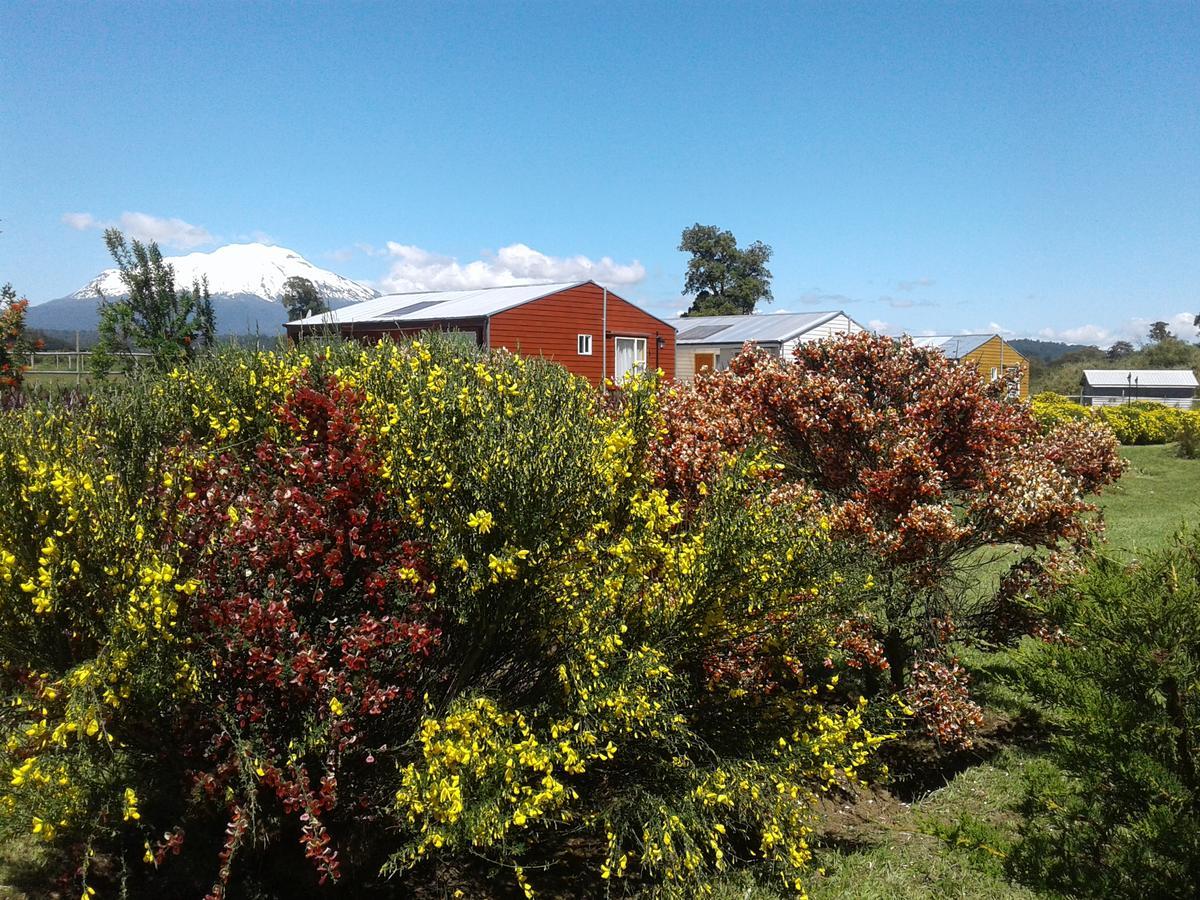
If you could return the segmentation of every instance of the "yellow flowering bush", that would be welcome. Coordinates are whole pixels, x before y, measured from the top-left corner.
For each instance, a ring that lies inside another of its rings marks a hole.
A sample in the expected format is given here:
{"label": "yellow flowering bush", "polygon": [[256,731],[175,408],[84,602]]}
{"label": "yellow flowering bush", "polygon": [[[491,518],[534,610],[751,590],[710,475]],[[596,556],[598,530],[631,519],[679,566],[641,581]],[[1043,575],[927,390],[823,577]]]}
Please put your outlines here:
{"label": "yellow flowering bush", "polygon": [[[664,427],[653,378],[631,383],[614,402],[553,364],[434,341],[366,347],[340,343],[255,353],[226,351],[169,374],[104,386],[83,406],[28,405],[0,421],[0,703],[0,834],[30,834],[78,849],[78,888],[103,891],[121,871],[128,886],[221,897],[257,870],[289,871],[294,892],[313,892],[333,880],[365,885],[382,875],[421,881],[480,857],[531,897],[543,872],[575,838],[586,843],[591,889],[698,896],[721,870],[740,865],[802,892],[819,798],[869,775],[895,705],[869,706],[844,682],[843,624],[859,609],[862,585],[844,581],[830,530],[805,497],[761,476],[778,464],[761,448],[733,455],[685,509],[656,484],[648,453]],[[250,849],[285,862],[273,868],[238,864]]]}
{"label": "yellow flowering bush", "polygon": [[1178,433],[1179,449],[1179,454],[1184,457],[1193,459],[1200,458],[1200,414],[1195,412],[1187,416],[1181,425]]}
{"label": "yellow flowering bush", "polygon": [[1183,455],[1187,455],[1187,442],[1190,436],[1200,430],[1200,410],[1186,410],[1149,401],[1138,401],[1110,406],[1084,407],[1054,393],[1046,392],[1033,398],[1031,404],[1034,415],[1044,427],[1050,427],[1065,421],[1098,420],[1108,425],[1122,444],[1133,445],[1162,444],[1177,441],[1184,442]]}
{"label": "yellow flowering bush", "polygon": [[1067,422],[1087,420],[1090,416],[1090,408],[1081,405],[1060,394],[1047,391],[1033,396],[1030,401],[1031,410],[1041,427],[1048,429]]}

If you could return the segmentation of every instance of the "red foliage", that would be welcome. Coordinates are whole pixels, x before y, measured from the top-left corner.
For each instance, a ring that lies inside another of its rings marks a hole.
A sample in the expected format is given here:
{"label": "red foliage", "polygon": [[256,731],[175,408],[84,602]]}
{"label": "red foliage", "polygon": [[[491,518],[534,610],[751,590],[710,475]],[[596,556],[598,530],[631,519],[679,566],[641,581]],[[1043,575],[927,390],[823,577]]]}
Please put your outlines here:
{"label": "red foliage", "polygon": [[879,639],[876,624],[864,614],[842,621],[836,629],[837,647],[845,656],[846,665],[854,669],[873,669],[884,673],[890,668],[883,646]]}
{"label": "red foliage", "polygon": [[[251,799],[236,793],[244,784],[255,784],[301,823],[301,843],[323,879],[339,877],[339,863],[325,820],[347,806],[361,823],[363,796],[356,792],[355,773],[370,765],[387,741],[389,713],[411,712],[420,699],[415,686],[441,635],[426,606],[433,589],[420,546],[406,540],[388,502],[360,417],[361,396],[332,381],[314,388],[298,385],[278,414],[282,437],[249,450],[233,448],[190,471],[176,505],[180,530],[173,540],[188,550],[183,564],[201,585],[189,605],[190,626],[203,645],[205,708],[194,710],[179,746],[191,765],[193,790],[217,799],[234,789],[226,857],[237,851]],[[215,896],[229,873],[226,859]]]}
{"label": "red foliage", "polygon": [[0,393],[14,391],[21,387],[26,369],[28,355],[41,347],[41,341],[32,341],[26,336],[25,317],[29,303],[27,299],[17,299],[10,285],[5,285],[0,291]]}
{"label": "red foliage", "polygon": [[[783,361],[750,346],[726,370],[698,375],[689,385],[671,385],[662,393],[663,427],[651,454],[659,481],[686,504],[695,505],[732,455],[765,444],[783,465],[763,476],[782,481],[776,491],[810,491],[817,508],[828,518],[832,535],[865,549],[863,563],[881,578],[888,633],[880,643],[859,633],[845,648],[873,662],[876,644],[885,647],[896,687],[917,655],[943,652],[934,623],[955,600],[946,580],[975,552],[990,545],[1019,545],[1034,551],[1084,545],[1095,530],[1086,496],[1119,478],[1123,468],[1112,433],[1091,423],[1073,422],[1044,436],[1026,404],[1006,397],[1005,383],[987,384],[973,365],[950,360],[939,351],[864,333],[799,346],[793,361]],[[928,700],[918,705],[946,720],[933,726],[949,741],[975,721],[971,712],[952,713],[961,704]],[[926,667],[921,696],[933,696]]]}
{"label": "red foliage", "polygon": [[1088,507],[1083,496],[1116,479],[1122,470],[1115,443],[1106,431],[1080,422],[1044,437],[1026,405],[1006,399],[1001,389],[985,383],[973,366],[949,360],[942,353],[866,333],[799,346],[794,364],[783,362],[758,349],[745,350],[726,371],[698,376],[689,386],[671,388],[664,396],[665,431],[656,447],[659,479],[684,500],[696,500],[700,484],[714,480],[727,453],[742,451],[757,441],[773,445],[786,465],[785,477],[814,488],[822,498],[836,534],[863,539],[888,562],[923,565],[963,550],[1002,541],[1040,547],[1078,534]]}
{"label": "red foliage", "polygon": [[970,747],[972,736],[983,724],[982,709],[969,698],[969,677],[956,658],[942,659],[931,654],[913,663],[905,698],[920,721],[925,722],[933,735],[943,746]]}
{"label": "red foliage", "polygon": [[708,650],[701,662],[702,669],[707,687],[711,690],[742,690],[760,697],[769,697],[806,683],[802,664],[786,652],[786,641],[780,641],[780,635],[786,633],[790,617],[772,614],[764,617],[762,629],[733,641],[719,644]]}

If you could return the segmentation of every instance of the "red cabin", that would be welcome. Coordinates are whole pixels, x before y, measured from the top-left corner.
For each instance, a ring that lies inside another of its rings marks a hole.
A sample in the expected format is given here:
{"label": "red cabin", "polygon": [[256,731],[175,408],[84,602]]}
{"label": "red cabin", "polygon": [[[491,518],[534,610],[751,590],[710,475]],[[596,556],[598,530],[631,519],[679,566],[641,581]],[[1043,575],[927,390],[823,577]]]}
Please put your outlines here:
{"label": "red cabin", "polygon": [[510,286],[470,290],[391,294],[286,324],[290,338],[332,333],[370,342],[385,336],[397,339],[431,331],[465,335],[477,345],[510,350],[528,356],[549,358],[598,386],[608,377],[618,382],[632,371],[661,369],[669,379],[675,376],[675,328],[592,281],[569,283]]}

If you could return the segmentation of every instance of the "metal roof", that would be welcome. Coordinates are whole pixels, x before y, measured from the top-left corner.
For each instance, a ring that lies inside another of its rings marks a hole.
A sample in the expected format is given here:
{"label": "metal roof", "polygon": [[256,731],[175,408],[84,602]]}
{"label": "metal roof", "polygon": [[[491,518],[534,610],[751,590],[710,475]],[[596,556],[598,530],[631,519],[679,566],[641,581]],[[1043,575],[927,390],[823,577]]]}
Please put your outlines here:
{"label": "metal roof", "polygon": [[966,334],[962,335],[937,335],[912,337],[912,343],[917,347],[941,350],[948,357],[952,359],[959,359],[976,350],[998,335],[994,334]]}
{"label": "metal roof", "polygon": [[677,344],[711,345],[716,344],[735,344],[739,346],[749,341],[761,343],[772,343],[790,340],[843,314],[840,310],[827,312],[753,314],[749,315],[683,317],[665,320],[678,331],[676,338]]}
{"label": "metal roof", "polygon": [[1126,388],[1135,384],[1141,387],[1197,387],[1198,383],[1194,373],[1191,369],[1171,370],[1155,370],[1151,369],[1139,370],[1120,369],[1106,370],[1089,369],[1083,371],[1083,377],[1086,384],[1093,387],[1113,387]]}
{"label": "metal roof", "polygon": [[518,285],[467,290],[390,294],[287,323],[290,325],[313,326],[349,324],[484,318],[536,299],[587,283],[577,282]]}

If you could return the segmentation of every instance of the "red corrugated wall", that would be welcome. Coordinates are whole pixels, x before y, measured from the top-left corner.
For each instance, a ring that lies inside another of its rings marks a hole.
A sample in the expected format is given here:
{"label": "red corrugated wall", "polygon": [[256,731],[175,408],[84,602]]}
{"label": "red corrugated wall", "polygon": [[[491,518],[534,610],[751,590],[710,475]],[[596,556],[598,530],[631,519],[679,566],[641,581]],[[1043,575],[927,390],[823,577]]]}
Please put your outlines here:
{"label": "red corrugated wall", "polygon": [[[589,379],[593,385],[600,386],[604,359],[601,340],[603,309],[603,289],[592,283],[564,290],[495,315],[490,320],[490,347],[505,348],[529,356],[543,356],[559,363],[574,373]],[[615,337],[643,337],[647,339],[647,364],[650,369],[662,369],[667,378],[673,378],[675,365],[675,332],[671,327],[609,291],[607,303],[607,376],[613,377]],[[593,353],[589,356],[577,354],[577,339],[579,334],[592,334]]]}

